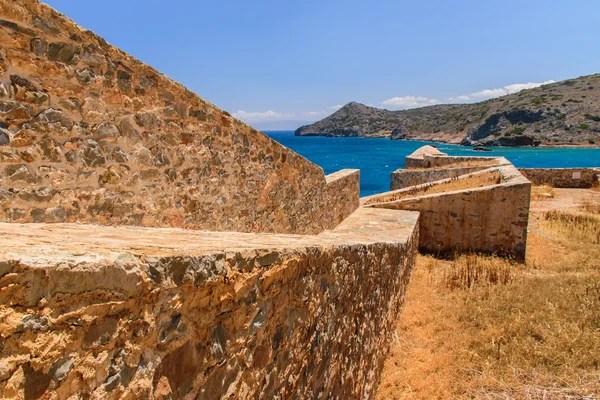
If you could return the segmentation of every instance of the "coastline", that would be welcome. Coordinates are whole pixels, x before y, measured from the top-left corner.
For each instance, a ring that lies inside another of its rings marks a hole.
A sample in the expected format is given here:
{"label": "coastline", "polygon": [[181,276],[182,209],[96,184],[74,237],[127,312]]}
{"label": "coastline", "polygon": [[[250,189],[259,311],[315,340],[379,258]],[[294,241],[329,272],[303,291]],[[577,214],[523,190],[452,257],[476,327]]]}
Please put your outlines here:
{"label": "coastline", "polygon": [[[350,135],[346,136],[338,135],[330,135],[308,134],[296,135],[294,130],[262,130],[263,133],[268,134],[272,132],[289,132],[297,137],[321,137],[334,139],[337,138],[350,138],[373,139],[387,139],[392,141],[405,142],[424,142],[436,144],[445,144],[459,146],[463,148],[473,148],[478,146],[470,146],[462,145],[461,142],[444,141],[440,140],[431,140],[414,138],[408,139],[393,139],[388,136],[357,136]],[[595,149],[600,149],[600,144],[580,143],[581,144],[567,143],[542,143],[537,146],[481,146],[487,148],[494,148],[511,149],[509,148],[522,149],[549,148],[573,148],[582,149],[586,148]]]}

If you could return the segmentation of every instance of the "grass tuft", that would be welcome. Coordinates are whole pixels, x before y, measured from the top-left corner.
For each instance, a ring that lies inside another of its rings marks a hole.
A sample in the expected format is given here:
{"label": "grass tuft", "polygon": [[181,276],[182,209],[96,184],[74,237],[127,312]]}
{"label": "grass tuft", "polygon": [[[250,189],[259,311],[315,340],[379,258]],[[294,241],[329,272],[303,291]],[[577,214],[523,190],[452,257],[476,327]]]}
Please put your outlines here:
{"label": "grass tuft", "polygon": [[[579,240],[594,244],[600,244],[600,219],[591,215],[581,215],[573,214],[562,211],[551,210],[553,211],[544,212],[543,219],[549,223],[550,227],[568,234],[571,234],[573,239]],[[597,203],[594,207],[600,207]]]}
{"label": "grass tuft", "polygon": [[476,254],[460,255],[451,262],[449,267],[445,272],[444,281],[446,286],[452,290],[468,290],[478,286],[506,285],[513,282],[515,278],[514,270],[516,264],[508,260],[493,256],[481,256]]}

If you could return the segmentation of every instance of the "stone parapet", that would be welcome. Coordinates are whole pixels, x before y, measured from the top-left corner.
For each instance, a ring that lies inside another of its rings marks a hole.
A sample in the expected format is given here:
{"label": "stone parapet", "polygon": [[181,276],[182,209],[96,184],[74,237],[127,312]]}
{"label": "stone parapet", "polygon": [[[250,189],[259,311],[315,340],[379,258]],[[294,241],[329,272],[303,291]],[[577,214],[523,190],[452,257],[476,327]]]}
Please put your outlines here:
{"label": "stone parapet", "polygon": [[[427,162],[428,168],[408,169],[398,169],[391,174],[390,190],[396,190],[408,187],[459,176],[487,169],[492,165],[506,165],[511,163],[503,157],[432,157],[426,156],[424,158]],[[462,164],[466,166],[451,166]],[[469,165],[470,163],[476,165]]]}
{"label": "stone parapet", "polygon": [[329,217],[330,220],[328,228],[333,229],[355,211],[359,207],[360,199],[360,171],[356,169],[344,169],[332,174],[325,176],[327,188],[327,208],[329,211]]}
{"label": "stone parapet", "polygon": [[0,255],[0,398],[66,398],[70,396],[100,398],[294,398],[373,398],[416,252],[418,240],[418,213],[371,208],[357,210],[334,230],[314,236],[204,232],[167,228],[108,227],[70,224],[0,224],[0,237],[4,250]]}
{"label": "stone parapet", "polygon": [[446,156],[447,154],[440,151],[436,148],[427,144],[426,146],[423,146],[405,158],[405,168],[409,169],[416,168],[425,168],[429,166],[425,160],[425,156],[430,155],[442,156]]}
{"label": "stone parapet", "polygon": [[558,188],[589,188],[598,184],[598,169],[590,168],[522,168],[518,170],[529,179],[534,185],[546,185]]}
{"label": "stone parapet", "polygon": [[[500,159],[500,165],[486,168],[479,171],[456,176],[450,173],[448,178],[391,191],[362,199],[362,206],[393,209],[420,211],[420,239],[419,246],[422,251],[437,253],[470,252],[492,253],[512,257],[520,261],[525,260],[531,184],[513,165]],[[495,172],[502,178],[498,181],[470,187],[468,182],[477,181],[477,176],[482,176]],[[422,178],[438,178],[424,170],[422,175],[416,175]]]}
{"label": "stone parapet", "polygon": [[478,163],[489,166],[493,165],[497,165],[501,160],[506,161],[506,159],[502,157],[492,157],[470,156],[451,156],[429,155],[425,155],[424,157],[426,168],[439,168],[461,163],[463,164],[474,163]]}

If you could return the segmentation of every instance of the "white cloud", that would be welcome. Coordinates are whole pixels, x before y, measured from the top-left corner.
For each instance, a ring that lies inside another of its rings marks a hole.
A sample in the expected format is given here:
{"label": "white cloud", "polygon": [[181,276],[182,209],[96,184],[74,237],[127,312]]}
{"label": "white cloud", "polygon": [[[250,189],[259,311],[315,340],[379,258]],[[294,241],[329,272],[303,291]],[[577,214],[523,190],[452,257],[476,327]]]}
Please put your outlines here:
{"label": "white cloud", "polygon": [[263,112],[248,112],[240,110],[232,114],[235,117],[245,122],[250,123],[256,122],[275,121],[291,119],[295,117],[295,113],[281,113],[270,110]]}
{"label": "white cloud", "polygon": [[290,120],[298,120],[310,122],[315,121],[329,115],[343,106],[332,106],[327,108],[327,110],[311,111],[299,113],[291,112],[293,113],[284,113],[271,110],[263,112],[251,112],[240,110],[232,114],[236,118],[250,124],[264,122]]}
{"label": "white cloud", "polygon": [[441,103],[436,99],[418,96],[405,96],[403,97],[394,97],[380,102],[384,105],[394,109],[403,109],[414,108],[432,105]]}
{"label": "white cloud", "polygon": [[530,82],[526,83],[520,83],[508,85],[501,88],[491,89],[487,89],[477,92],[465,95],[454,97],[447,99],[451,102],[471,102],[484,100],[515,93],[525,89],[532,89],[547,84],[555,83],[554,79],[543,82],[539,83]]}
{"label": "white cloud", "polygon": [[327,108],[335,111],[343,107],[343,105],[335,105],[334,106],[330,106]]}
{"label": "white cloud", "polygon": [[306,112],[302,113],[302,116],[311,117],[316,117],[328,115],[331,113],[324,110],[320,110],[322,111],[314,111]]}

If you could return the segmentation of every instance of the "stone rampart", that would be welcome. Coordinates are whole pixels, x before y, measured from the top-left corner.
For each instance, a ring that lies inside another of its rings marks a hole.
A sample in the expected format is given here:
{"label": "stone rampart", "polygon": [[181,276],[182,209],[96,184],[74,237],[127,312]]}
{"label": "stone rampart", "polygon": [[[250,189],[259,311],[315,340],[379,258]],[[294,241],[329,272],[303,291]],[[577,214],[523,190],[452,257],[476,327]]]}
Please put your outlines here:
{"label": "stone rampart", "polygon": [[[422,251],[435,253],[474,252],[492,253],[509,256],[521,261],[525,259],[531,184],[512,164],[508,164],[483,170],[454,178],[445,179],[372,196],[362,202],[365,207],[374,207],[391,209],[420,211],[420,239],[419,246]],[[469,188],[466,182],[472,177],[490,172],[497,171],[502,175],[502,182],[479,187]],[[457,188],[446,191],[442,190],[429,194],[420,192],[430,187],[440,186],[452,184]],[[461,188],[461,181],[465,181],[464,188]]]}
{"label": "stone rampart", "polygon": [[204,399],[313,398],[364,399],[373,398],[418,245],[417,213],[378,209],[359,209],[334,230],[315,236],[205,232],[167,228],[110,227],[70,224],[0,224],[0,236],[5,250],[0,255],[0,398],[200,398]]}
{"label": "stone rampart", "polygon": [[469,156],[451,156],[429,155],[424,155],[424,160],[427,168],[437,168],[450,166],[456,164],[463,164],[466,166],[470,163],[475,163],[486,166],[497,165],[501,161],[507,161],[502,157],[491,157]]}
{"label": "stone rampart", "polygon": [[391,191],[403,188],[455,177],[486,169],[493,165],[506,165],[510,164],[508,160],[503,157],[461,157],[439,156],[424,155],[423,158],[425,167],[409,169],[398,169],[391,174]]}
{"label": "stone rampart", "polygon": [[332,229],[343,221],[359,207],[360,199],[360,171],[355,169],[345,169],[326,176],[327,190],[327,207],[330,218],[330,224],[327,228]]}
{"label": "stone rampart", "polygon": [[518,170],[531,181],[534,185],[546,185],[558,188],[588,188],[599,185],[600,169],[586,168],[522,168]]}
{"label": "stone rampart", "polygon": [[440,151],[435,147],[428,145],[423,146],[405,158],[405,168],[409,169],[416,168],[427,168],[428,166],[425,160],[425,156],[427,155],[446,156],[447,154]]}
{"label": "stone rampart", "polygon": [[328,211],[327,185],[322,169],[206,101],[172,80],[108,43],[93,32],[84,29],[53,9],[34,0],[0,0],[0,181],[0,222],[79,222],[115,225],[165,226],[220,231],[299,233],[317,233],[335,225],[339,218]]}
{"label": "stone rampart", "polygon": [[391,174],[391,181],[390,188],[392,191],[404,188],[423,184],[445,179],[452,178],[489,168],[488,166],[474,166],[472,167],[462,167],[442,169],[422,169],[418,170],[412,169],[398,169]]}

